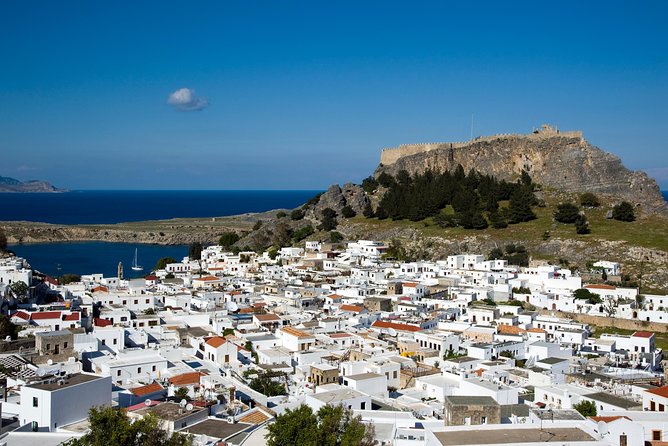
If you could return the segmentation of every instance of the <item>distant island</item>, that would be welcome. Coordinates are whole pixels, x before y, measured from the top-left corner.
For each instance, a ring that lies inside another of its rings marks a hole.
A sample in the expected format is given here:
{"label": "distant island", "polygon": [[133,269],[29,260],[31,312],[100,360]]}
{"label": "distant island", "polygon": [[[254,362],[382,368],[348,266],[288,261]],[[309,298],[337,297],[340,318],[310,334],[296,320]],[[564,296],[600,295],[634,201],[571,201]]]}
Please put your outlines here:
{"label": "distant island", "polygon": [[5,193],[5,192],[18,193],[34,193],[38,192],[42,193],[46,192],[50,193],[67,192],[67,190],[57,188],[48,182],[41,180],[31,180],[23,182],[13,178],[0,176],[0,192]]}

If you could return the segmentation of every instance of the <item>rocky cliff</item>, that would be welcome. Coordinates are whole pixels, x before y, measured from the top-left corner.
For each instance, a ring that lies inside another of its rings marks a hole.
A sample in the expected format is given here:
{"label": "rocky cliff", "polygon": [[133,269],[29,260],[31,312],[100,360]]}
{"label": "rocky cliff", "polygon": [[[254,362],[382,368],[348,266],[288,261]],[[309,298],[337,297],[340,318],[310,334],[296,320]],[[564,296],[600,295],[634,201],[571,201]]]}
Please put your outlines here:
{"label": "rocky cliff", "polygon": [[384,159],[392,159],[392,164],[380,164],[374,175],[384,172],[395,174],[402,169],[411,173],[422,172],[430,169],[438,171],[453,170],[460,163],[467,172],[470,168],[501,179],[514,180],[526,169],[534,181],[548,188],[569,192],[590,192],[607,195],[631,202],[638,206],[645,212],[668,215],[668,206],[661,194],[657,182],[643,172],[626,169],[618,157],[593,146],[580,136],[564,135],[555,133],[547,135],[504,135],[496,137],[488,137],[466,143],[427,144],[422,151],[418,145],[413,145],[402,155],[403,147],[384,151]]}
{"label": "rocky cliff", "polygon": [[64,192],[64,190],[59,189],[45,181],[39,180],[34,180],[22,182],[13,178],[0,176],[0,192],[13,192],[18,193],[41,192]]}

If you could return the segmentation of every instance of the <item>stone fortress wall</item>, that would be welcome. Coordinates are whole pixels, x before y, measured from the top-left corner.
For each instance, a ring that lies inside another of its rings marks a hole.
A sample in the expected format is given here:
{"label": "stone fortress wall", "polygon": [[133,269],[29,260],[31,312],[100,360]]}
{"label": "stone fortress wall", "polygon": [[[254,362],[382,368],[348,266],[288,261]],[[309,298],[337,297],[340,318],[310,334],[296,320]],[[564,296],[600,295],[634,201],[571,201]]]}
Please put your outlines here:
{"label": "stone fortress wall", "polygon": [[518,134],[508,133],[491,135],[491,136],[478,137],[472,140],[460,142],[425,143],[411,144],[403,144],[398,147],[382,149],[380,163],[385,166],[392,165],[398,160],[403,157],[440,149],[461,148],[475,143],[491,141],[504,138],[513,138],[544,139],[554,137],[583,138],[583,131],[567,131],[563,132],[547,124],[543,124],[540,129],[535,130],[531,133],[527,134]]}

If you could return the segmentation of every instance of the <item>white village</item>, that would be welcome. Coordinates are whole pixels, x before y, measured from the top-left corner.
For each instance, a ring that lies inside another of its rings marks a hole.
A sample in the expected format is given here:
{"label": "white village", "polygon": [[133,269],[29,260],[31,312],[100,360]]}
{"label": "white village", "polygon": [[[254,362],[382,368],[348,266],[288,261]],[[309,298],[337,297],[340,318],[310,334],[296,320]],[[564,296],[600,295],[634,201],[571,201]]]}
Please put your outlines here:
{"label": "white village", "polygon": [[199,260],[186,257],[140,278],[126,280],[121,264],[116,278],[92,273],[66,285],[48,277],[39,284],[52,298],[49,304],[37,305],[29,298],[17,302],[11,290],[13,282],[34,283],[28,259],[9,257],[0,262],[0,289],[4,312],[19,329],[17,338],[4,340],[0,356],[2,444],[58,444],[85,434],[91,407],[108,406],[123,408],[132,421],[155,415],[165,430],[192,435],[194,445],[264,445],[268,427],[281,414],[305,405],[315,412],[324,406],[342,406],[373,426],[376,444],[398,446],[537,444],[545,442],[582,446],[668,444],[668,390],[663,353],[654,340],[668,321],[668,295],[640,295],[637,288],[624,287],[621,278],[624,265],[599,259],[589,271],[577,271],[538,260],[521,267],[502,259],[487,260],[482,254],[453,255],[438,261],[399,262],[387,256],[389,243],[367,240],[342,243],[307,241],[300,247],[281,248],[277,253],[228,252],[220,246],[204,247]]}

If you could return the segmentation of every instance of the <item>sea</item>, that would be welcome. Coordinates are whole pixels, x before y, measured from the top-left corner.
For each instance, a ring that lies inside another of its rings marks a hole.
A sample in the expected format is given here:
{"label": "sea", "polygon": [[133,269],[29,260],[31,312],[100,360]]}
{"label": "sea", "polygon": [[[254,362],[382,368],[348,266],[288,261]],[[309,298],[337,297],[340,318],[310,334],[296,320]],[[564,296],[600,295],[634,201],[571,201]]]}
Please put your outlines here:
{"label": "sea", "polygon": [[[321,191],[314,190],[270,191],[234,191],[75,191],[64,193],[0,194],[0,221],[30,221],[60,224],[104,224],[185,217],[218,217],[250,212],[259,212],[282,208],[295,208]],[[172,257],[178,260],[187,255],[189,247],[102,242],[61,242],[13,245],[9,246],[16,254],[27,259],[33,268],[45,274],[57,276],[67,273],[82,274],[101,273],[109,277],[116,276],[119,261],[124,264],[124,277],[138,277],[148,273],[161,257]],[[130,270],[136,248],[139,262],[145,269],[141,273]],[[668,202],[668,191],[662,191],[664,197]]]}
{"label": "sea", "polygon": [[[89,190],[58,193],[0,193],[0,221],[26,221],[59,224],[104,224],[177,218],[219,217],[251,212],[260,212],[282,208],[289,209],[301,205],[322,191],[316,190],[262,190],[184,191],[130,191]],[[123,262],[125,277],[137,277],[147,274],[161,257],[172,257],[179,260],[188,254],[188,247],[104,242],[66,242],[11,245],[7,247],[19,256],[26,258],[34,269],[52,276],[59,276],[66,273],[81,274],[101,273],[108,277],[116,276],[118,263]],[[138,272],[130,270],[137,249],[138,263],[144,267],[144,271]]]}

